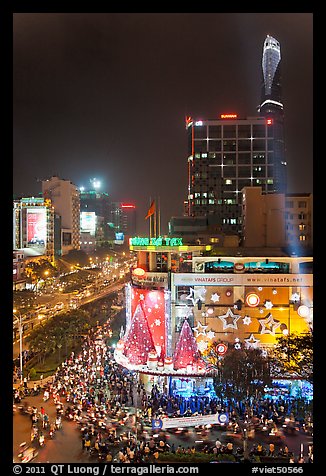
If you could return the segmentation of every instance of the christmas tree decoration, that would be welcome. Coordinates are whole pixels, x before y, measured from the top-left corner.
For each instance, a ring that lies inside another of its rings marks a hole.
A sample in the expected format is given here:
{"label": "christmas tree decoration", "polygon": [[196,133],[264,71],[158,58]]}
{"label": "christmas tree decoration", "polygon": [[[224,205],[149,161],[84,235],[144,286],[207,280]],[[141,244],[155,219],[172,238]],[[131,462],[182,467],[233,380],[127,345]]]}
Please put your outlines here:
{"label": "christmas tree decoration", "polygon": [[134,296],[131,308],[132,313],[134,313],[137,306],[141,305],[145,312],[145,316],[147,320],[152,338],[155,346],[161,346],[161,352],[160,357],[164,358],[166,350],[166,331],[165,327],[166,323],[165,312],[166,314],[165,303],[165,298],[164,291],[147,289],[134,289]]}
{"label": "christmas tree decoration", "polygon": [[261,326],[261,329],[260,334],[270,334],[275,335],[275,330],[281,325],[281,321],[274,320],[272,314],[268,313],[266,317],[263,319],[258,319],[259,322]]}
{"label": "christmas tree decoration", "polygon": [[243,323],[244,325],[248,325],[252,322],[250,316],[246,315],[245,315],[243,319]]}
{"label": "christmas tree decoration", "polygon": [[206,334],[206,336],[209,340],[210,338],[210,340],[215,338],[215,332],[211,330]]}
{"label": "christmas tree decoration", "polygon": [[263,349],[261,352],[262,357],[266,358],[268,355],[268,353],[266,349]]}
{"label": "christmas tree decoration", "polygon": [[219,302],[220,296],[219,294],[215,293],[213,295],[212,293],[211,299],[214,303]]}
{"label": "christmas tree decoration", "polygon": [[208,326],[203,326],[198,320],[197,323],[197,327],[192,328],[195,332],[196,333],[195,337],[198,337],[200,335],[206,336],[206,330]]}
{"label": "christmas tree decoration", "polygon": [[241,316],[239,315],[233,314],[232,310],[229,307],[228,310],[226,314],[224,315],[218,316],[218,317],[223,323],[223,330],[225,330],[229,328],[238,329],[237,325],[237,321],[239,320]]}
{"label": "christmas tree decoration", "polygon": [[241,348],[241,344],[238,342],[237,341],[234,345],[234,347],[236,350],[240,350]]}
{"label": "christmas tree decoration", "polygon": [[243,339],[245,340],[245,344],[247,348],[258,348],[258,347],[260,340],[255,338],[253,334],[251,334],[248,339]]}
{"label": "christmas tree decoration", "polygon": [[268,309],[272,309],[273,305],[271,301],[270,300],[266,300],[264,304],[265,308]]}
{"label": "christmas tree decoration", "polygon": [[198,347],[190,326],[187,319],[185,319],[182,326],[178,341],[177,341],[174,354],[174,365],[175,369],[187,368],[188,365],[193,365],[196,361],[200,360],[200,357]]}
{"label": "christmas tree decoration", "polygon": [[145,365],[147,361],[149,352],[155,351],[155,349],[153,341],[145,314],[140,303],[137,307],[131,322],[128,332],[124,337],[124,341],[125,345],[124,350],[124,354],[131,364],[136,365]]}

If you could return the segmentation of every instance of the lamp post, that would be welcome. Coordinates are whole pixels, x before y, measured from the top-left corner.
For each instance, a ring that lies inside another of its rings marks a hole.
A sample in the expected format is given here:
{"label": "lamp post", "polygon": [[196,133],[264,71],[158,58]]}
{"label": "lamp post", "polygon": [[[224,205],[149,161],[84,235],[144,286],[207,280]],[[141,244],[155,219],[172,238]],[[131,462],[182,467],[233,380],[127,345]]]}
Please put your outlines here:
{"label": "lamp post", "polygon": [[22,321],[22,317],[20,312],[18,310],[19,317],[14,314],[18,311],[15,309],[13,310],[13,314],[15,318],[17,321],[19,330],[20,354],[20,380],[22,385],[23,379],[23,363],[22,346],[23,342],[22,341],[23,328]]}

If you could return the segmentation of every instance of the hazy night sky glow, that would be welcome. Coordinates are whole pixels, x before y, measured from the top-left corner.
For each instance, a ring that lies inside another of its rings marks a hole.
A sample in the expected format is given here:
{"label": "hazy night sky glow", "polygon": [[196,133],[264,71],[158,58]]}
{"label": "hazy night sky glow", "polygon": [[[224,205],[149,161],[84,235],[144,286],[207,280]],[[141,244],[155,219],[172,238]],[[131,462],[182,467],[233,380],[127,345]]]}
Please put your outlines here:
{"label": "hazy night sky glow", "polygon": [[41,190],[41,180],[57,175],[79,186],[89,187],[89,180],[95,177],[102,182],[101,190],[107,192],[113,200],[136,203],[139,234],[146,234],[148,224],[144,219],[151,197],[161,197],[162,232],[167,232],[167,223],[170,216],[180,215],[187,192],[187,150],[185,115],[199,119],[214,119],[224,112],[236,112],[239,117],[256,116],[261,92],[261,64],[263,43],[267,34],[274,36],[281,44],[283,101],[285,114],[285,135],[288,169],[288,192],[312,192],[313,170],[313,89],[312,85],[313,13],[13,13],[13,136],[14,146],[13,163],[14,193],[23,196],[37,195]]}

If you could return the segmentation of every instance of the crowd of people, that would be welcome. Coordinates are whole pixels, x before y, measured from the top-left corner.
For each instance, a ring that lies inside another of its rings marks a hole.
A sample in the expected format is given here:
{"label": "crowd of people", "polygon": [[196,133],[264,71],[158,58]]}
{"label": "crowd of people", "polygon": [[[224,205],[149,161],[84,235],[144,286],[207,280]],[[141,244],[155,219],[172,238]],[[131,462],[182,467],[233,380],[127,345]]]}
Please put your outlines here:
{"label": "crowd of people", "polygon": [[[63,417],[75,422],[80,427],[81,445],[82,451],[101,460],[129,463],[149,462],[158,460],[161,453],[191,454],[199,451],[216,455],[223,454],[231,454],[242,457],[243,449],[233,447],[233,443],[209,442],[199,450],[195,445],[179,445],[169,444],[165,432],[159,432],[150,437],[145,431],[145,425],[151,425],[152,418],[213,414],[220,411],[230,413],[230,431],[241,431],[239,421],[254,425],[257,430],[259,426],[271,425],[275,427],[280,418],[286,418],[290,421],[296,421],[295,409],[289,401],[263,399],[246,404],[225,400],[221,403],[216,397],[194,395],[188,398],[176,394],[168,395],[155,384],[148,393],[138,378],[137,373],[125,369],[115,361],[112,348],[107,345],[105,337],[110,322],[90,332],[85,339],[80,352],[71,354],[58,368],[52,378],[42,386],[43,397],[44,401],[51,399],[56,406],[57,420],[51,423],[43,408],[37,411],[33,408],[31,413],[32,423],[32,439],[41,435],[46,428],[53,432],[60,429]],[[294,458],[285,444],[276,451],[274,443],[253,445],[250,451],[250,456],[285,456],[294,462]],[[25,387],[14,392],[14,403],[24,397]],[[305,461],[312,462],[313,457],[312,445]],[[39,392],[41,387],[34,384],[34,392]]]}

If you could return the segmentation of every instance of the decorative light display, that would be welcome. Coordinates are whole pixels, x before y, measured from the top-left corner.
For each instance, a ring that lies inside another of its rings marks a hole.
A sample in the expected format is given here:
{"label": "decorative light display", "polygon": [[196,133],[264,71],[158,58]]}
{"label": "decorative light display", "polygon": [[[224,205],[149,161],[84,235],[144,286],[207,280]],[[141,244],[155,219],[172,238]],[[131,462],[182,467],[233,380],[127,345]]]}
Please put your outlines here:
{"label": "decorative light display", "polygon": [[246,298],[246,302],[249,307],[257,307],[259,304],[260,300],[259,296],[255,293],[249,293]]}
{"label": "decorative light display", "polygon": [[223,330],[225,330],[229,328],[238,329],[237,325],[237,321],[239,320],[241,316],[239,315],[233,314],[232,310],[229,307],[228,310],[225,315],[218,316],[218,317],[223,323]]}
{"label": "decorative light display", "polygon": [[174,354],[174,368],[176,369],[185,368],[189,365],[193,366],[193,365],[201,360],[200,357],[198,347],[190,326],[187,319],[185,319],[182,326],[178,341],[177,341]]}
{"label": "decorative light display", "polygon": [[262,328],[260,333],[263,334],[270,334],[275,335],[275,330],[281,325],[281,321],[274,320],[273,316],[269,313],[264,319],[258,319],[259,322]]}
{"label": "decorative light display", "polygon": [[195,337],[198,337],[200,335],[206,336],[206,330],[208,326],[203,326],[198,320],[197,322],[197,326],[193,328],[192,328],[196,334]]}
{"label": "decorative light display", "polygon": [[165,340],[166,332],[165,327],[166,323],[165,312],[166,314],[165,305],[165,295],[163,290],[142,289],[134,288],[132,295],[131,311],[134,313],[138,305],[141,304],[145,314],[153,341],[155,347],[159,346],[160,350],[160,357],[164,358],[166,351],[166,344]]}
{"label": "decorative light display", "polygon": [[215,332],[211,330],[206,334],[206,337],[211,340],[215,338]]}
{"label": "decorative light display", "polygon": [[205,302],[205,297],[206,289],[204,286],[200,286],[195,288],[190,288],[190,293],[186,298],[192,301],[193,305],[193,306],[200,301],[203,302]]}
{"label": "decorative light display", "polygon": [[245,315],[243,318],[243,324],[246,325],[250,325],[250,324],[252,321],[250,317],[251,316]]}
{"label": "decorative light display", "polygon": [[216,352],[221,356],[225,355],[227,351],[228,348],[226,344],[222,343],[218,343],[220,344],[217,344],[216,348]]}
{"label": "decorative light display", "polygon": [[297,312],[298,313],[300,317],[306,318],[309,317],[310,312],[309,307],[305,305],[302,305],[298,307]]}
{"label": "decorative light display", "polygon": [[220,296],[219,294],[215,293],[213,295],[212,293],[211,299],[214,303],[219,302]]}
{"label": "decorative light display", "polygon": [[272,309],[273,305],[271,301],[270,300],[266,300],[264,304],[265,308],[268,309]]}
{"label": "decorative light display", "polygon": [[255,338],[253,334],[252,334],[248,337],[250,338],[243,339],[245,340],[245,344],[247,348],[258,348],[260,340]]}
{"label": "decorative light display", "polygon": [[146,317],[141,305],[139,304],[132,319],[129,330],[124,339],[124,354],[130,363],[136,365],[142,365],[146,364],[148,357],[148,353],[155,350],[153,340],[151,335]]}

